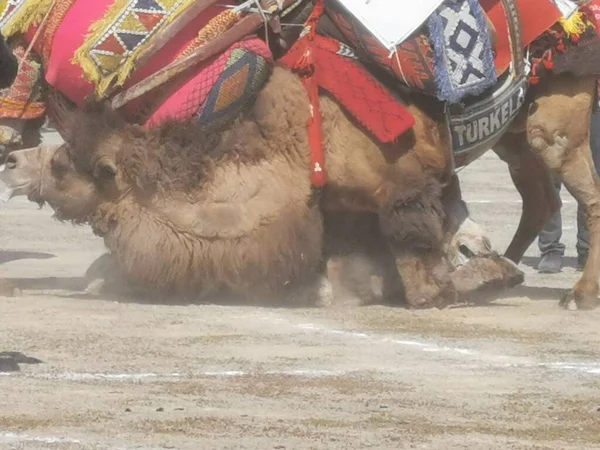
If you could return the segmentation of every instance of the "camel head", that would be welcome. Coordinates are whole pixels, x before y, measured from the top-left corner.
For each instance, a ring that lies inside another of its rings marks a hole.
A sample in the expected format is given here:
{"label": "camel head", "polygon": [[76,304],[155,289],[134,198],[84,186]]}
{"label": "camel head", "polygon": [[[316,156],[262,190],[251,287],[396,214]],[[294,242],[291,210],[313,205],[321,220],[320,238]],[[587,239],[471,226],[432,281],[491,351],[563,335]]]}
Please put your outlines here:
{"label": "camel head", "polygon": [[10,197],[25,195],[31,201],[40,204],[48,203],[56,212],[56,217],[61,220],[70,220],[76,223],[84,222],[92,211],[96,202],[96,190],[93,180],[76,171],[67,145],[60,146],[41,146],[12,152],[7,157],[4,170],[0,174],[0,179],[10,188]]}
{"label": "camel head", "polygon": [[9,154],[0,177],[12,191],[12,196],[26,195],[30,200],[40,204],[47,203],[55,210],[57,219],[81,223],[89,221],[89,217],[104,203],[116,202],[132,190],[132,185],[139,180],[131,174],[144,161],[139,161],[127,170],[123,167],[137,154],[135,147],[130,151],[130,144],[135,143],[135,138],[145,133],[139,126],[125,126],[116,115],[100,109],[86,111],[72,120],[70,130],[63,145],[55,146],[42,146],[16,151]]}

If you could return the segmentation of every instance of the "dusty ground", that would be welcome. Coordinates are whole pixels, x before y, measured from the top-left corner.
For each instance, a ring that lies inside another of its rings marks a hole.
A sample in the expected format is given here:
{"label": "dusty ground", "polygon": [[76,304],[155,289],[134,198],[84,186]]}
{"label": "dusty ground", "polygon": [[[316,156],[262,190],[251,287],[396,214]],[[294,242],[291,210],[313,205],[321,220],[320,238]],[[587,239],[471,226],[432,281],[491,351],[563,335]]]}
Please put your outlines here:
{"label": "dusty ground", "polygon": [[[526,284],[485,307],[416,312],[380,307],[345,310],[297,310],[207,306],[168,306],[144,305],[86,298],[81,292],[81,278],[89,264],[103,252],[103,245],[88,229],[59,224],[51,219],[51,212],[19,199],[0,205],[3,232],[0,236],[2,272],[25,290],[22,299],[0,299],[0,353],[0,357],[0,448],[45,449],[353,449],[357,448],[450,450],[455,449],[600,449],[600,312],[567,312],[558,308],[559,289],[567,289],[578,276],[572,266],[559,275],[539,276],[530,266],[536,263],[537,247],[533,244],[523,265],[527,273]],[[505,248],[517,224],[520,206],[504,165],[490,153],[460,174],[473,217],[486,226],[496,248]],[[564,211],[568,264],[574,265],[575,206],[566,193]]]}

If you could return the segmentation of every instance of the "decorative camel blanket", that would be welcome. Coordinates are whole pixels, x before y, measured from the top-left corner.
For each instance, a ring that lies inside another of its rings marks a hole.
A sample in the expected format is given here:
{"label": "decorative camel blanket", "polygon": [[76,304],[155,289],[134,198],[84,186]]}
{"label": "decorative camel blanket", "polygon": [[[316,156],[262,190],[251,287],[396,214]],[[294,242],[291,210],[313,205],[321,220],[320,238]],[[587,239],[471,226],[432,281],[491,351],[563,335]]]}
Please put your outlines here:
{"label": "decorative camel blanket", "polygon": [[196,0],[116,0],[100,20],[95,22],[90,29],[90,33],[75,53],[74,62],[81,66],[86,76],[97,85],[98,93],[101,97],[115,78],[118,85],[122,85],[132,72],[136,64],[138,57],[146,44],[178,16],[185,13],[186,9],[193,4]]}
{"label": "decorative camel blanket", "polygon": [[[33,48],[43,59],[45,79],[51,87],[76,104],[82,105],[87,97],[94,92],[104,92],[110,80],[116,80],[126,88],[150,76],[165,65],[186,54],[196,45],[201,45],[197,39],[199,31],[205,28],[208,22],[226,9],[223,4],[207,8],[143,65],[136,66],[137,57],[145,46],[151,45],[158,32],[177,15],[183,13],[193,0],[62,0],[54,3],[36,0],[9,0],[9,7],[1,9],[0,24],[13,35],[23,33],[28,43],[38,34]],[[150,126],[161,123],[170,118],[182,119],[196,116],[203,126],[229,119],[258,92],[268,77],[268,67],[272,56],[266,44],[258,38],[249,38],[234,45],[221,54],[198,65],[183,76],[166,84],[158,91],[152,91],[123,108],[130,120]],[[6,92],[3,101],[16,100],[15,93]]]}
{"label": "decorative camel blanket", "polygon": [[11,46],[14,53],[18,58],[20,62],[18,73],[11,87],[0,90],[0,117],[5,118],[34,119],[43,116],[46,110],[46,106],[43,100],[42,92],[43,80],[43,73],[40,59],[33,53],[26,54],[26,47],[22,41],[15,41]]}
{"label": "decorative camel blanket", "polygon": [[597,12],[600,12],[600,0],[592,0],[589,4],[581,8],[569,17],[568,21],[562,20],[551,27],[529,47],[532,65],[530,82],[534,84],[538,82],[541,77],[551,74],[558,74],[569,73],[576,76],[600,75],[600,22],[597,17]]}
{"label": "decorative camel blanket", "polygon": [[[81,67],[88,80],[93,81],[100,98],[114,81],[121,86],[130,76],[134,70],[139,57],[147,44],[170,23],[194,4],[195,0],[122,0],[85,2],[74,0],[63,0],[55,2],[48,0],[4,0],[5,8],[0,10],[0,26],[5,36],[26,32],[43,23],[44,28],[56,31],[66,17],[72,14],[73,9],[77,9],[77,16],[86,27],[85,40],[78,42],[79,46],[74,55],[73,62]],[[77,7],[84,4],[87,8]]]}
{"label": "decorative camel blanket", "polygon": [[435,79],[438,89],[437,95],[440,100],[456,103],[468,95],[477,95],[495,84],[497,79],[494,64],[494,56],[485,16],[478,0],[447,0],[431,15],[428,21],[429,35],[434,52]]}
{"label": "decorative camel blanket", "polygon": [[[494,80],[506,72],[512,60],[507,19],[507,14],[500,0],[479,0],[480,9],[470,0],[448,0],[421,26],[392,53],[372,34],[359,18],[350,14],[339,0],[327,2],[327,13],[343,34],[356,49],[360,58],[375,62],[397,78],[402,83],[417,91],[453,102],[478,93],[487,86],[491,86]],[[516,0],[521,20],[521,34],[523,46],[529,45],[563,16],[552,0]],[[493,56],[495,74],[490,70],[491,66],[483,63],[490,61],[489,33],[487,27],[482,27],[482,20],[486,15],[495,28],[496,40]],[[478,68],[486,73],[474,75],[473,68]]]}
{"label": "decorative camel blanket", "polygon": [[356,57],[351,49],[338,41],[317,34],[311,38],[307,35],[302,36],[279,62],[291,69],[302,73],[306,68],[302,64],[305,60],[304,55],[311,53],[311,71],[317,85],[331,94],[366,128],[381,142],[392,142],[405,132],[412,128],[415,122],[413,117],[406,109],[382,84],[357,62]]}

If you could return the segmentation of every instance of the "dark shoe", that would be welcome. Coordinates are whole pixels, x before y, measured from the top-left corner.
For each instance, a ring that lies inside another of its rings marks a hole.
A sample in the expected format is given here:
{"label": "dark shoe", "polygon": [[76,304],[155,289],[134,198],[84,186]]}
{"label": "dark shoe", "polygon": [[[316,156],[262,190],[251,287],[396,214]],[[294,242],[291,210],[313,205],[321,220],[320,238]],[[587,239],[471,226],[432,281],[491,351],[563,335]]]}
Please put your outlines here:
{"label": "dark shoe", "polygon": [[579,254],[577,258],[577,271],[583,271],[584,268],[586,263],[587,263],[588,255],[587,253],[581,253],[583,254]]}
{"label": "dark shoe", "polygon": [[541,260],[538,266],[538,273],[552,274],[559,273],[562,267],[562,255],[559,253],[549,253],[544,255],[543,255]]}

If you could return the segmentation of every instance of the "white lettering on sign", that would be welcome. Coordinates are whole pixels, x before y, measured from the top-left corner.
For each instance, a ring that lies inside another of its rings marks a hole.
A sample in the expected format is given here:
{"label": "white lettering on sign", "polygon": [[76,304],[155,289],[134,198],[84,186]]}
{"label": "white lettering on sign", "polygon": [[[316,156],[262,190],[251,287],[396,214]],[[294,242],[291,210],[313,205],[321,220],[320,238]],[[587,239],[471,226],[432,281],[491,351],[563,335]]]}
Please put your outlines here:
{"label": "white lettering on sign", "polygon": [[492,138],[498,133],[503,130],[516,115],[520,108],[523,106],[525,97],[520,88],[503,102],[491,110],[482,112],[480,116],[474,118],[470,121],[454,124],[452,128],[454,139],[455,151],[463,150],[463,147],[469,147]]}

